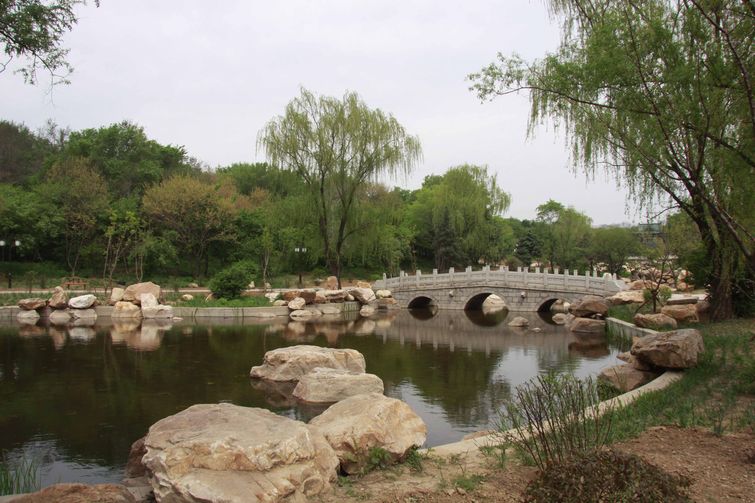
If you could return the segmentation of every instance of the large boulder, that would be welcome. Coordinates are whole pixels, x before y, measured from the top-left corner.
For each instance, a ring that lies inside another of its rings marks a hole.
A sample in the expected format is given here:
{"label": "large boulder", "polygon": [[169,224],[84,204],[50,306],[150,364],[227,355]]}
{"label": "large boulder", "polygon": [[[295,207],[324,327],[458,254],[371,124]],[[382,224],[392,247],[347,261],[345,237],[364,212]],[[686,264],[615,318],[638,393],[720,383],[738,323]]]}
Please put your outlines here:
{"label": "large boulder", "polygon": [[146,453],[142,458],[157,500],[175,502],[266,502],[303,501],[330,489],[330,483],[336,479],[337,457],[321,433],[305,424],[262,409],[242,407],[226,403],[194,405],[151,426],[145,440]]}
{"label": "large boulder", "polygon": [[146,468],[141,460],[146,453],[145,436],[133,442],[131,446],[125,469],[125,478],[132,478],[141,477],[147,474]]}
{"label": "large boulder", "polygon": [[326,348],[308,345],[299,345],[281,348],[269,351],[265,354],[263,364],[251,368],[250,377],[279,381],[297,381],[303,376],[318,367],[338,369],[355,372],[364,373],[366,366],[364,356],[356,350],[346,349]]}
{"label": "large boulder", "polygon": [[329,368],[316,368],[301,378],[293,391],[293,396],[300,400],[311,403],[333,403],[355,395],[367,393],[383,393],[384,389],[383,381],[377,375]]}
{"label": "large boulder", "polygon": [[89,485],[78,483],[60,483],[45,488],[36,492],[12,498],[13,503],[135,503],[136,499],[124,485],[106,484]]}
{"label": "large boulder", "polygon": [[644,299],[644,295],[642,290],[625,290],[617,293],[605,299],[611,306],[635,303],[641,304],[646,301]]}
{"label": "large boulder", "polygon": [[592,295],[587,295],[575,304],[570,307],[570,312],[578,318],[606,317],[608,310],[608,302],[603,297]]}
{"label": "large boulder", "polygon": [[599,379],[606,381],[616,388],[623,392],[627,392],[635,389],[655,379],[659,374],[655,372],[643,370],[639,370],[630,364],[621,364],[603,369],[599,375]]}
{"label": "large boulder", "polygon": [[661,313],[675,319],[679,323],[697,323],[699,320],[697,309],[694,304],[685,304],[681,305],[666,305],[661,308]]}
{"label": "large boulder", "polygon": [[88,309],[94,306],[97,300],[96,295],[90,294],[83,295],[71,298],[68,302],[68,306],[73,309]]}
{"label": "large boulder", "polygon": [[56,286],[53,291],[52,295],[48,300],[48,306],[54,309],[64,309],[68,306],[68,302],[69,298],[66,291],[60,286]]}
{"label": "large boulder", "polygon": [[310,309],[298,309],[290,312],[289,315],[290,319],[297,321],[297,320],[302,321],[307,320],[320,315],[322,313],[318,310]]}
{"label": "large boulder", "polygon": [[17,305],[21,309],[27,311],[35,311],[46,307],[47,303],[47,299],[37,298],[26,298],[18,301]]}
{"label": "large boulder", "polygon": [[633,321],[636,326],[643,328],[647,328],[656,330],[671,329],[677,329],[677,323],[675,319],[662,313],[652,314],[646,314],[638,313],[633,317]]}
{"label": "large boulder", "polygon": [[324,295],[328,302],[333,303],[341,303],[345,301],[348,293],[344,290],[339,290],[331,289],[329,290],[323,290],[319,292]]}
{"label": "large boulder", "polygon": [[605,328],[606,324],[604,320],[599,320],[587,318],[575,318],[570,325],[570,331],[576,333],[580,334],[603,335],[605,334]]}
{"label": "large boulder", "polygon": [[74,321],[79,320],[97,320],[97,315],[95,309],[73,309],[69,310],[70,315]]}
{"label": "large boulder", "polygon": [[630,352],[640,361],[657,367],[675,369],[691,368],[697,365],[699,356],[704,350],[704,345],[702,337],[699,331],[695,329],[683,329],[669,332],[662,332],[635,339]]}
{"label": "large boulder", "polygon": [[173,307],[169,305],[160,304],[156,306],[146,307],[142,306],[141,311],[144,319],[173,319]]}
{"label": "large boulder", "polygon": [[124,290],[122,301],[131,302],[136,304],[140,304],[141,294],[151,293],[156,299],[161,299],[161,295],[162,291],[160,286],[151,282],[144,282],[130,285]]}
{"label": "large boulder", "polygon": [[115,305],[111,314],[111,318],[115,319],[119,319],[128,318],[126,319],[141,318],[142,316],[142,312],[140,307],[130,302],[122,301],[118,301]]}
{"label": "large boulder", "polygon": [[426,439],[427,429],[421,418],[405,403],[397,399],[386,397],[379,393],[370,393],[350,397],[333,405],[320,415],[310,421],[310,425],[321,432],[336,452],[343,471],[350,474],[364,472],[368,466],[370,450],[381,447],[393,461],[401,460],[412,447],[423,445]]}
{"label": "large boulder", "polygon": [[352,295],[360,304],[368,304],[376,300],[375,294],[371,288],[356,287],[349,290],[348,293]]}

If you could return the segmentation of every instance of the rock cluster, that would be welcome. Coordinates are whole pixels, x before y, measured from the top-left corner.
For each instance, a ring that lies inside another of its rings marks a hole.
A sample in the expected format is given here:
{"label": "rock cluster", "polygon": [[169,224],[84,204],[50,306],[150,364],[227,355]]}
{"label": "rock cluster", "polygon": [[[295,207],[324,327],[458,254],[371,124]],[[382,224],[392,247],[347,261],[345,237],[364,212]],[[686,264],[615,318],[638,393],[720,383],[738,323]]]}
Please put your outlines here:
{"label": "rock cluster", "polygon": [[579,301],[569,307],[570,314],[575,317],[570,324],[570,329],[574,334],[596,336],[605,334],[605,323],[604,319],[607,315],[609,305],[607,300],[602,297],[593,295],[587,295]]}
{"label": "rock cluster", "polygon": [[[177,501],[276,502],[309,500],[329,491],[340,470],[346,473],[359,473],[369,468],[370,453],[378,447],[385,452],[384,462],[400,460],[413,448],[423,445],[426,439],[426,425],[404,402],[383,396],[383,384],[379,377],[364,373],[364,357],[355,350],[298,346],[291,348],[280,348],[267,353],[263,365],[253,368],[252,376],[299,381],[293,394],[306,400],[337,402],[307,424],[260,409],[227,404],[197,404],[155,423],[144,438],[133,443],[127,467],[126,477],[146,476],[158,501]],[[263,380],[254,383],[266,383],[274,387],[283,385],[290,386],[291,382]]]}
{"label": "rock cluster", "polygon": [[337,314],[341,312],[340,307],[328,305],[357,301],[360,305],[359,313],[363,317],[371,317],[380,309],[397,308],[397,302],[389,290],[382,290],[374,291],[369,283],[363,282],[358,282],[356,287],[337,289],[337,283],[334,277],[330,277],[323,283],[326,288],[290,290],[280,293],[270,293],[265,295],[273,306],[287,306],[289,310],[289,318],[302,321],[319,317],[326,314]]}
{"label": "rock cluster", "polygon": [[114,307],[111,317],[118,320],[151,319],[173,319],[173,308],[169,305],[161,304],[162,290],[160,286],[151,282],[131,284],[124,289],[118,288],[113,288],[108,303]]}
{"label": "rock cluster", "polygon": [[666,332],[660,332],[635,339],[630,352],[618,356],[627,363],[604,369],[598,377],[607,381],[621,391],[629,391],[647,383],[667,369],[679,370],[696,366],[700,355],[704,349],[701,333],[695,329],[684,329]]}
{"label": "rock cluster", "polygon": [[63,325],[73,322],[76,326],[93,326],[97,317],[94,307],[98,304],[95,296],[91,294],[80,295],[69,299],[65,290],[58,285],[53,291],[49,299],[39,298],[29,298],[19,300],[18,305],[21,310],[16,317],[20,323],[34,325],[42,315],[47,317],[52,324]]}

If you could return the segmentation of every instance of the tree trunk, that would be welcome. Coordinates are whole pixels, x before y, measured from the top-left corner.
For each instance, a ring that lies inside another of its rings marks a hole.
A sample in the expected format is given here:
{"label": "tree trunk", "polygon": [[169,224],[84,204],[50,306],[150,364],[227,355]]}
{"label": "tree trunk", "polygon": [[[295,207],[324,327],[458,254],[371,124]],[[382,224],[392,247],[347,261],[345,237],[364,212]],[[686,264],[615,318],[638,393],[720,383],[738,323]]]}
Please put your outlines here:
{"label": "tree trunk", "polygon": [[723,242],[717,245],[713,239],[708,239],[708,253],[712,266],[709,291],[710,295],[710,320],[715,321],[724,320],[732,318],[734,314],[732,294],[732,283],[737,257],[736,252],[732,253],[732,250],[728,243]]}

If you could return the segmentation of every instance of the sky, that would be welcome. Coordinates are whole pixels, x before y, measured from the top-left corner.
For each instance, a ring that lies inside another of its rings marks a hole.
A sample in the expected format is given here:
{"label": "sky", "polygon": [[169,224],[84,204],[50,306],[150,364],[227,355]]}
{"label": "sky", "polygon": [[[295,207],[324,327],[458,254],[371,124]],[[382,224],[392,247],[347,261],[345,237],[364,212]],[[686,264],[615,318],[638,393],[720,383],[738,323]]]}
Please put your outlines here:
{"label": "sky", "polygon": [[593,180],[571,169],[568,142],[550,126],[538,126],[533,136],[526,136],[530,105],[525,93],[482,103],[470,90],[467,75],[494,61],[497,53],[516,53],[531,61],[558,47],[560,26],[548,16],[543,0],[302,0],[209,2],[200,0],[102,0],[98,9],[92,1],[76,10],[80,21],[64,39],[74,71],[70,85],[51,87],[43,77],[36,86],[25,85],[21,76],[12,74],[14,62],[0,76],[0,118],[39,128],[49,119],[75,130],[100,127],[125,120],[141,125],[149,137],[163,144],[183,145],[189,154],[213,168],[237,162],[264,161],[264,153],[256,149],[256,135],[270,119],[280,114],[302,87],[318,94],[341,97],[347,91],[356,91],[367,105],[390,113],[422,143],[423,158],[409,176],[384,182],[415,190],[427,174],[441,174],[450,167],[466,163],[486,165],[513,200],[506,216],[534,219],[536,207],[551,198],[588,214],[596,225],[642,221],[642,215],[627,202],[626,194],[611,176],[600,174]]}

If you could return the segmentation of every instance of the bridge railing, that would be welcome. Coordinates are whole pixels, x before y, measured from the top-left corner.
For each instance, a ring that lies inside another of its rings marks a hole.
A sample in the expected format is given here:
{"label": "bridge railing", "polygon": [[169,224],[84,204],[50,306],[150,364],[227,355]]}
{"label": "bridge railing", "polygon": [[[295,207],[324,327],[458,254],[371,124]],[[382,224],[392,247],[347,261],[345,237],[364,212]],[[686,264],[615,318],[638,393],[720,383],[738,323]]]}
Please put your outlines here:
{"label": "bridge railing", "polygon": [[447,273],[438,273],[437,269],[433,270],[431,274],[423,274],[419,269],[413,276],[401,271],[399,276],[389,278],[384,274],[382,280],[378,280],[375,284],[375,289],[385,289],[398,291],[410,289],[471,286],[476,284],[497,285],[515,288],[530,289],[543,289],[589,291],[608,293],[618,292],[624,288],[622,282],[617,279],[616,275],[606,274],[600,275],[595,271],[587,271],[581,276],[577,270],[571,271],[567,269],[561,272],[557,269],[553,273],[543,272],[537,267],[534,271],[519,267],[515,270],[511,270],[507,267],[492,269],[488,265],[479,270],[474,270],[469,266],[463,271],[456,271],[451,267]]}

